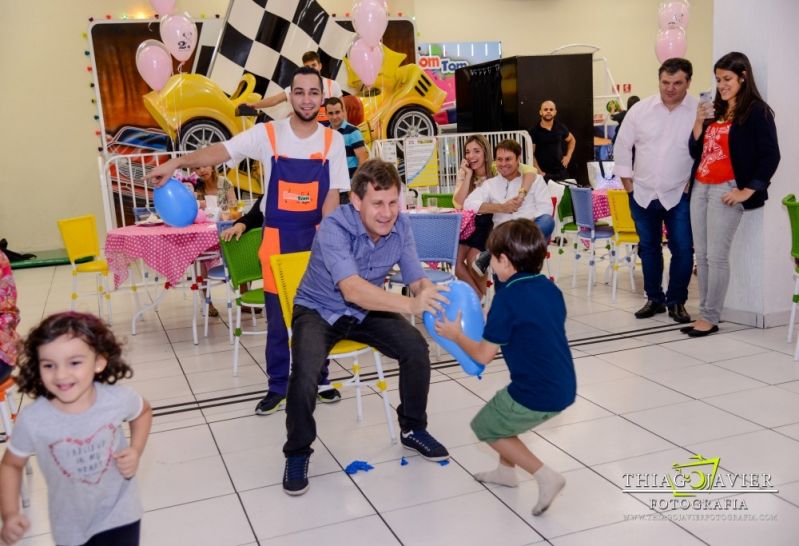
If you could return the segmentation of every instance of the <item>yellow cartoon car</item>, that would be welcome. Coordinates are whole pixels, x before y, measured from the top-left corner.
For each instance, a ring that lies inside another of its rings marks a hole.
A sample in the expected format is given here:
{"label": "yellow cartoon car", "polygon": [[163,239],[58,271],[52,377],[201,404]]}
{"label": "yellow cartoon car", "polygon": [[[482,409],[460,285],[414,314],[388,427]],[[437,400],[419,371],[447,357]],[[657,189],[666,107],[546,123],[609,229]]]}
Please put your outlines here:
{"label": "yellow cartoon car", "polygon": [[[213,80],[198,74],[177,74],[171,77],[161,90],[148,93],[143,97],[145,107],[169,138],[174,149],[192,151],[226,139],[255,125],[256,116],[236,116],[238,106],[260,100],[261,96],[255,92],[255,77],[245,73],[233,94],[229,97]],[[446,93],[432,82],[419,66],[412,64],[400,65],[407,56],[384,47],[384,61],[375,85],[368,89],[364,87],[346,60],[349,87],[360,90],[357,96],[361,101],[363,120],[351,120],[362,132],[367,144],[376,139],[437,135],[438,127],[433,117],[445,100]],[[256,162],[256,168],[229,171],[226,177],[236,186],[254,193],[262,193]]]}
{"label": "yellow cartoon car", "polygon": [[[224,141],[255,124],[255,116],[237,116],[236,111],[240,105],[260,100],[261,96],[254,92],[255,78],[250,74],[244,74],[237,88],[229,98],[214,81],[198,74],[178,74],[171,77],[160,91],[153,91],[143,96],[144,106],[169,138],[173,149],[192,151],[203,148],[214,143]],[[248,169],[243,163],[238,170],[234,169],[226,171],[225,176],[235,186],[254,194],[262,194],[258,162],[252,162]]]}
{"label": "yellow cartoon car", "polygon": [[348,73],[348,84],[351,88],[360,90],[357,94],[363,105],[363,122],[356,123],[361,131],[367,144],[376,139],[430,136],[437,134],[438,128],[433,118],[434,113],[439,111],[446,97],[446,92],[437,86],[417,64],[400,65],[407,56],[383,46],[384,58],[381,70],[373,87],[366,89],[349,64],[349,59],[345,58],[345,63]]}
{"label": "yellow cartoon car", "polygon": [[146,109],[175,144],[176,149],[192,151],[216,142],[222,141],[254,125],[254,117],[236,117],[236,110],[239,105],[259,100],[261,96],[254,92],[255,78],[250,74],[244,75],[234,93],[229,98],[217,84],[206,77],[198,74],[176,74],[170,78],[161,90],[147,93],[143,98]]}

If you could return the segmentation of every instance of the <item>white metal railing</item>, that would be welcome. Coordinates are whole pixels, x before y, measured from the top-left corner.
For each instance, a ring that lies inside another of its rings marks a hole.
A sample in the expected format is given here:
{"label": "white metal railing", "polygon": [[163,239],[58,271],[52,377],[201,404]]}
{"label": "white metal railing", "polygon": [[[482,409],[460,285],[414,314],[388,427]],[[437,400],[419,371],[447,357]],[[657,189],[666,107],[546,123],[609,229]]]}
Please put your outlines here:
{"label": "white metal railing", "polygon": [[[182,151],[116,155],[106,158],[98,157],[99,174],[106,230],[127,225],[134,216],[132,211],[136,208],[152,206],[153,186],[143,177],[157,166],[171,158],[186,154]],[[227,178],[233,184],[239,201],[253,202],[264,186],[260,167],[257,162],[247,159],[240,164],[238,170],[228,169],[225,165],[220,176]],[[185,169],[184,174],[188,175],[189,171]]]}
{"label": "white metal railing", "polygon": [[[444,193],[453,193],[458,169],[463,158],[465,142],[471,135],[480,134],[485,136],[493,151],[499,142],[507,139],[518,141],[522,148],[521,163],[533,164],[533,144],[528,131],[512,131],[440,134],[436,136],[438,156],[438,178],[439,182],[437,188],[433,187],[433,192]],[[382,148],[388,143],[396,144],[398,160],[398,169],[403,176],[405,172],[404,163],[404,155],[405,139],[394,139],[375,140],[371,145],[369,157],[381,157]]]}

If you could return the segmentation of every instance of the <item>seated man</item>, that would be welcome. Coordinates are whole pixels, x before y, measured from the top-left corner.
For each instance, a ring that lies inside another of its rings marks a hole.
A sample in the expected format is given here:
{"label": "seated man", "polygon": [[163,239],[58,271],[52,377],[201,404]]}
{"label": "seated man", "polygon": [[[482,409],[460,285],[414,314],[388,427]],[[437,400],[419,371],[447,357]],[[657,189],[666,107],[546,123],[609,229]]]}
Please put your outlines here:
{"label": "seated man", "polygon": [[[544,234],[544,239],[548,241],[555,227],[552,200],[546,183],[541,175],[536,176],[529,192],[522,188],[522,176],[519,169],[520,165],[521,147],[517,141],[505,140],[496,145],[496,168],[498,175],[485,181],[466,198],[463,208],[479,214],[493,214],[493,223],[495,227],[510,220],[521,218],[533,220]],[[474,267],[484,275],[490,260],[490,253],[483,251],[474,263]]]}
{"label": "seated man", "polygon": [[[330,350],[339,340],[347,339],[368,344],[399,363],[400,404],[397,409],[401,431],[401,443],[429,460],[438,461],[448,458],[448,451],[427,432],[426,406],[431,373],[428,346],[420,332],[401,315],[440,310],[445,299],[425,276],[417,254],[408,218],[399,214],[400,178],[394,166],[379,159],[366,161],[357,171],[352,181],[351,204],[340,207],[322,221],[312,246],[310,263],[296,294],[292,326],[292,366],[287,397],[287,440],[282,450],[287,458],[283,480],[284,491],[290,495],[300,495],[308,489],[308,465],[316,432],[314,413],[320,371]],[[414,297],[383,291],[382,286],[387,272],[397,263],[410,288]]]}

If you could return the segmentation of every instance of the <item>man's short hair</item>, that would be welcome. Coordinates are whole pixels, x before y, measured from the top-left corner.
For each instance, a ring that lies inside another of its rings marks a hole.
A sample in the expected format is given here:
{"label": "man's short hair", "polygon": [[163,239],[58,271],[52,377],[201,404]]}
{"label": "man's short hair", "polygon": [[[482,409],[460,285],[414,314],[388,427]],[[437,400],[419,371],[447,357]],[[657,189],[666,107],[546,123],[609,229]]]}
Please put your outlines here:
{"label": "man's short hair", "polygon": [[308,51],[303,54],[301,59],[303,64],[310,62],[315,61],[321,64],[321,58],[319,54],[315,51]]}
{"label": "man's short hair", "polygon": [[351,184],[351,191],[361,199],[363,199],[368,190],[370,183],[374,189],[378,191],[387,190],[395,186],[401,192],[401,183],[399,174],[395,166],[391,163],[378,159],[370,159],[360,165],[353,176]]}
{"label": "man's short hair", "polygon": [[503,253],[517,271],[535,274],[540,273],[547,253],[547,242],[538,226],[532,221],[528,219],[515,219],[503,223],[493,228],[487,242],[487,248],[492,255],[497,258]]}
{"label": "man's short hair", "polygon": [[497,151],[503,149],[512,152],[518,159],[521,155],[522,151],[521,146],[516,140],[506,139],[497,144],[496,149]]}
{"label": "man's short hair", "polygon": [[690,61],[684,58],[674,57],[663,62],[659,69],[658,74],[659,77],[665,72],[671,76],[679,71],[683,71],[686,75],[688,81],[690,81],[692,77],[693,71],[692,65]]}
{"label": "man's short hair", "polygon": [[325,102],[325,107],[329,107],[331,105],[337,105],[335,104],[341,105],[342,109],[345,109],[343,102],[340,97],[329,97]]}
{"label": "man's short hair", "polygon": [[295,78],[299,75],[313,75],[317,77],[319,82],[319,86],[320,92],[323,88],[322,77],[318,71],[310,67],[303,66],[296,69],[292,77],[291,86],[292,90],[294,86],[294,82]]}

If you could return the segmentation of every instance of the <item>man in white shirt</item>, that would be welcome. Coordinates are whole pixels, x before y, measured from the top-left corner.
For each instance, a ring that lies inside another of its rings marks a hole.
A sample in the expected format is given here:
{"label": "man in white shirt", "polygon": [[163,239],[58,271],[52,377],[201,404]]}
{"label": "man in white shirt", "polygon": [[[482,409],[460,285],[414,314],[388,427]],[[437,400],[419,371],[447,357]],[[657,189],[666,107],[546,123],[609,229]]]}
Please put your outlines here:
{"label": "man in white shirt", "polygon": [[[266,369],[268,377],[268,393],[256,406],[255,414],[269,415],[283,406],[287,390],[290,363],[288,337],[269,260],[271,254],[309,251],[320,220],[339,206],[339,192],[350,188],[343,137],[338,132],[320,125],[316,119],[322,100],[322,81],[318,71],[308,67],[300,67],[293,75],[290,99],[294,113],[288,118],[266,124],[258,124],[226,141],[168,161],[152,170],[148,176],[159,187],[176,169],[216,165],[230,161],[235,164],[247,157],[261,161],[265,179],[264,194],[248,214],[221,235],[224,240],[238,237],[248,228],[263,227],[263,237],[259,255],[263,271],[264,297],[267,320]],[[337,389],[327,389],[319,393],[320,402],[334,402],[341,399]],[[320,384],[326,383],[326,367],[320,379]]]}
{"label": "man in white shirt", "polygon": [[[256,109],[273,107],[290,100],[291,86],[285,88],[282,92],[272,95],[254,103],[248,105]],[[339,84],[334,80],[322,77],[323,104],[326,99],[333,97],[341,97],[343,93]],[[321,74],[323,66],[319,54],[315,51],[308,51],[303,54],[302,59],[303,65],[314,69]],[[322,122],[328,120],[325,109],[322,105],[317,116],[317,121]]]}
{"label": "man in white shirt", "polygon": [[[648,318],[668,310],[670,317],[681,324],[692,321],[684,307],[693,266],[693,246],[690,219],[688,186],[693,160],[689,154],[688,141],[696,116],[698,100],[687,94],[692,76],[692,65],[687,59],[673,58],[665,61],[659,69],[659,93],[641,101],[628,111],[614,146],[615,173],[619,175],[630,196],[630,207],[640,240],[639,253],[642,263],[647,303],[634,314],[638,318]],[[663,265],[662,242],[664,223],[667,230],[671,259],[669,271],[669,284],[665,295],[662,286]]]}
{"label": "man in white shirt", "polygon": [[[542,232],[545,240],[549,240],[555,226],[552,214],[553,205],[547,185],[540,173],[534,181],[529,192],[522,188],[522,176],[519,169],[521,152],[521,147],[518,142],[511,140],[504,140],[497,145],[495,163],[498,175],[486,180],[467,197],[463,206],[464,210],[470,210],[480,214],[493,214],[493,225],[496,226],[513,219],[524,218],[533,220]],[[488,263],[484,257],[490,255],[486,250],[475,261],[475,266],[484,274]]]}

